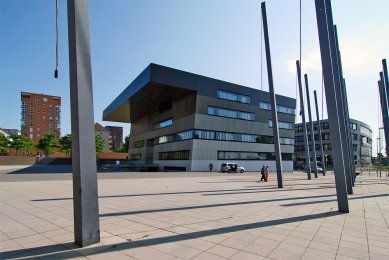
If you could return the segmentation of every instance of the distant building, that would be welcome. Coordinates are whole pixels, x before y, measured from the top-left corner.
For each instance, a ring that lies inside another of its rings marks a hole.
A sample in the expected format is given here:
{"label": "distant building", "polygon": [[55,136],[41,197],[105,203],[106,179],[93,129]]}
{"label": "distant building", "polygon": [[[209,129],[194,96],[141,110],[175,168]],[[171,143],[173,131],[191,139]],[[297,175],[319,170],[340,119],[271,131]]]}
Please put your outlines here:
{"label": "distant building", "polygon": [[[353,154],[355,165],[371,165],[372,151],[372,131],[370,126],[362,122],[350,118],[350,123],[352,138]],[[331,140],[329,129],[329,124],[328,120],[321,120],[323,151],[325,155],[327,165],[333,166],[333,160]],[[296,161],[303,165],[305,162],[305,151],[303,129],[303,124],[301,123],[295,125],[295,151]],[[314,130],[315,148],[317,157],[317,161],[321,161],[321,156],[319,139],[318,132],[317,123],[314,123]],[[311,129],[310,124],[307,123],[308,142],[310,151],[312,151],[311,137],[310,134]]]}
{"label": "distant building", "polygon": [[123,143],[123,127],[111,126],[104,127],[110,131],[110,142],[109,149],[114,152],[115,151],[121,147]]}
{"label": "distant building", "polygon": [[17,129],[10,129],[0,128],[0,132],[5,134],[9,136],[14,135],[21,135],[21,132]]}
{"label": "distant building", "polygon": [[30,138],[34,143],[38,143],[39,139],[40,139],[47,133],[51,133],[55,134],[57,140],[59,140],[61,132],[61,97],[57,96],[50,96],[50,95],[21,92],[21,133]]}
{"label": "distant building", "polygon": [[95,123],[95,132],[96,136],[97,134],[101,136],[104,141],[105,145],[103,152],[109,152],[110,150],[110,131],[104,127],[99,124],[100,123]]}

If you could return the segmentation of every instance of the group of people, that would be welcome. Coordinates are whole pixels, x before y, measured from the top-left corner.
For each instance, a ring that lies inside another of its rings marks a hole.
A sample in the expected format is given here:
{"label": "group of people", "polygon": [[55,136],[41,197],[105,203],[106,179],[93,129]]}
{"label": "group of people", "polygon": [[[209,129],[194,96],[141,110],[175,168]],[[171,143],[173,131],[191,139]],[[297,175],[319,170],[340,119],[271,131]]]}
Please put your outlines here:
{"label": "group of people", "polygon": [[269,167],[268,165],[264,166],[266,165],[263,165],[261,171],[261,177],[260,181],[264,180],[266,183],[268,180],[269,171]]}

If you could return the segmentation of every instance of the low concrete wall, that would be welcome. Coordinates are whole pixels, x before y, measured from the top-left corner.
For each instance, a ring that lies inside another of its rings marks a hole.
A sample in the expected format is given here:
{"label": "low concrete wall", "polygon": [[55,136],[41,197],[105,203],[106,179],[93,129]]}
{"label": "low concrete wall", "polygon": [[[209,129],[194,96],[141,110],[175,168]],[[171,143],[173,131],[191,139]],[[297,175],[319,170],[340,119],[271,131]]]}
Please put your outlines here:
{"label": "low concrete wall", "polygon": [[33,156],[0,156],[0,165],[34,165],[37,161],[37,157]]}

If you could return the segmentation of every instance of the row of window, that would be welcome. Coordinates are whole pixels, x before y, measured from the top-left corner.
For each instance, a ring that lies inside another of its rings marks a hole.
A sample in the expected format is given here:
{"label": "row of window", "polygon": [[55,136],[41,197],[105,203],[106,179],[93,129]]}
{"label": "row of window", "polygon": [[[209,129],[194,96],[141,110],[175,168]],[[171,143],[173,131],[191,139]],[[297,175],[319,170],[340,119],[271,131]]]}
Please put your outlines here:
{"label": "row of window", "polygon": [[[321,123],[321,128],[322,130],[329,129],[329,125],[328,122],[324,122],[326,123]],[[300,125],[295,127],[295,131],[296,133],[303,132],[303,126]],[[314,131],[317,131],[318,130],[317,125],[318,124],[314,124]],[[310,125],[307,125],[307,132],[310,132]]]}
{"label": "row of window", "polygon": [[[22,100],[22,105],[20,106],[25,107],[27,106],[27,102],[23,101]],[[57,111],[60,111],[60,107],[61,106],[57,105],[55,107]],[[34,103],[31,102],[30,105],[30,107],[33,107]],[[46,102],[47,102],[47,98],[43,98],[43,101]],[[38,103],[35,105],[38,107],[40,107],[40,104]],[[46,107],[46,104],[43,104],[43,107]],[[54,107],[52,106],[54,105],[50,105],[50,108]],[[37,101],[41,101],[39,100],[37,99]],[[39,98],[38,96],[37,98]]]}
{"label": "row of window", "polygon": [[216,107],[208,106],[208,115],[212,115],[216,116],[232,118],[246,120],[250,121],[254,121],[255,118],[254,113],[252,113],[240,111]]}
{"label": "row of window", "polygon": [[[305,145],[295,145],[294,151],[296,152],[300,152],[305,151]],[[328,151],[331,150],[331,144],[323,144],[323,149],[324,151]],[[315,149],[316,151],[320,151],[321,149],[320,144],[315,144]],[[309,145],[309,150],[312,151],[312,145]]]}
{"label": "row of window", "polygon": [[[230,151],[218,151],[218,160],[268,160],[275,161],[275,154],[270,152],[252,152]],[[183,150],[179,151],[159,152],[159,160],[189,160],[190,154],[190,150]],[[289,153],[282,153],[281,155],[283,161],[293,161],[293,154]],[[141,154],[131,154],[130,157],[131,160],[141,160]]]}
{"label": "row of window", "polygon": [[[218,90],[217,93],[218,98],[233,101],[242,103],[249,104],[251,103],[251,99],[249,96],[235,93],[222,90]],[[290,107],[283,106],[277,105],[277,112],[295,115],[295,109]],[[270,103],[261,101],[258,106],[262,109],[271,111],[271,107]]]}
{"label": "row of window", "polygon": [[[275,161],[275,154],[270,152],[250,152],[230,151],[218,151],[218,160],[271,160]],[[291,153],[282,153],[281,156],[283,161],[292,161],[293,159],[293,154]]]}
{"label": "row of window", "polygon": [[238,94],[221,90],[218,90],[217,93],[218,98],[224,99],[227,100],[239,102],[249,104],[251,103],[251,100],[249,96]]}
{"label": "row of window", "polygon": [[[289,122],[278,121],[278,125],[279,129],[285,129],[292,130],[293,128],[293,124]],[[269,119],[268,121],[268,125],[271,129],[273,127],[273,123],[272,120]]]}
{"label": "row of window", "polygon": [[[288,107],[284,106],[276,105],[277,111],[277,112],[282,113],[288,114],[295,115],[295,109],[293,108]],[[259,104],[259,107],[262,109],[266,110],[271,111],[271,104],[267,102],[262,102],[262,100]]]}
{"label": "row of window", "polygon": [[[224,132],[215,131],[199,130],[189,130],[185,131],[168,135],[159,137],[154,139],[154,143],[155,145],[172,142],[185,140],[192,139],[202,139],[209,140],[228,141],[241,142],[258,143],[273,144],[274,140],[273,136],[254,135],[238,133]],[[292,138],[280,137],[280,145],[294,145],[294,139]]]}
{"label": "row of window", "polygon": [[[372,139],[368,137],[361,136],[361,144],[372,144]],[[295,136],[295,141],[298,142],[303,142],[304,140],[304,136],[302,135],[298,135],[300,136]],[[328,133],[322,133],[322,140],[330,140],[330,134]],[[358,135],[356,134],[352,134],[352,140],[357,141],[358,139]],[[314,140],[317,141],[319,140],[319,136],[318,134],[314,134]],[[308,140],[310,143],[311,139],[311,135],[308,135]]]}

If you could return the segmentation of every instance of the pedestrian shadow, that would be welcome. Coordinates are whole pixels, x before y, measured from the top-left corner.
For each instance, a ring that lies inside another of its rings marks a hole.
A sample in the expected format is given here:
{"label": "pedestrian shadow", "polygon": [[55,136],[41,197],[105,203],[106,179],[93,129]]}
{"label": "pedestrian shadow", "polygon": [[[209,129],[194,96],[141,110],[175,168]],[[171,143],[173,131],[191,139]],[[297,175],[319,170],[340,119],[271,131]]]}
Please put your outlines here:
{"label": "pedestrian shadow", "polygon": [[330,211],[332,212],[327,212],[279,219],[256,222],[206,230],[189,232],[184,234],[178,234],[162,237],[145,239],[137,241],[132,241],[120,243],[112,245],[94,245],[92,251],[89,247],[83,248],[71,249],[75,247],[74,243],[58,244],[47,246],[16,250],[5,251],[0,254],[2,259],[36,259],[40,257],[48,257],[51,259],[70,259],[79,256],[86,256],[91,253],[96,255],[121,250],[136,249],[134,248],[145,247],[167,243],[183,241],[216,235],[220,235],[235,232],[268,227],[299,222],[308,220],[335,217],[346,213]]}

